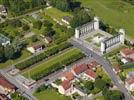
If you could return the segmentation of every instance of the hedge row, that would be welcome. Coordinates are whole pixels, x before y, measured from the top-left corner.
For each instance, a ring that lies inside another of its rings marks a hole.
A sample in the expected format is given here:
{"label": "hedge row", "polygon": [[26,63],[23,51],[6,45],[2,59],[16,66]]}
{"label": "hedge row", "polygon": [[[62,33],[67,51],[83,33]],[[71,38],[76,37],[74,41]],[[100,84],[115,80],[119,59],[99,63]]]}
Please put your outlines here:
{"label": "hedge row", "polygon": [[65,67],[66,64],[66,66],[69,65],[74,62],[84,57],[85,55],[84,54],[80,52],[76,52],[76,53],[67,57],[60,60],[60,62],[55,62],[54,64],[50,65],[48,65],[49,67],[43,70],[41,70],[37,73],[33,73],[31,76],[32,79],[37,80],[38,80],[56,71]]}
{"label": "hedge row", "polygon": [[19,70],[23,70],[28,67],[29,67],[34,64],[40,62],[38,61],[42,61],[44,59],[48,58],[48,57],[53,55],[61,51],[70,47],[71,46],[73,46],[71,44],[67,42],[64,42],[58,45],[54,45],[54,46],[49,48],[42,53],[41,53],[30,58],[26,60],[15,65],[15,67],[19,69]]}

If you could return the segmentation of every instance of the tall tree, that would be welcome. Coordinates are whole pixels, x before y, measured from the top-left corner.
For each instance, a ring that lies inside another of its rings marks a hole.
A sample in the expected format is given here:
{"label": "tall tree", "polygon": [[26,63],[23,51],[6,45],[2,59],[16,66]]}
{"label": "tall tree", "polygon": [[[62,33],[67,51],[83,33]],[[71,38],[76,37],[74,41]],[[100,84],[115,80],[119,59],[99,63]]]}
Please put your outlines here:
{"label": "tall tree", "polygon": [[4,50],[5,57],[8,59],[14,58],[13,57],[15,52],[13,46],[9,45],[7,45]]}

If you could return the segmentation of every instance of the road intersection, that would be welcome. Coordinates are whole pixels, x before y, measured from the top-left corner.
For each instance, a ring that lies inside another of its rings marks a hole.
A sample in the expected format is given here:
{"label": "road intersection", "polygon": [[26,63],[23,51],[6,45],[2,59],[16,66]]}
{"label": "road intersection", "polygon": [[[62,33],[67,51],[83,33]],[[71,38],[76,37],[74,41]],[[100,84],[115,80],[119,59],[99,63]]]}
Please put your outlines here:
{"label": "road intersection", "polygon": [[120,81],[121,81],[116,75],[112,69],[111,66],[108,61],[107,61],[102,57],[90,49],[90,46],[87,46],[86,43],[85,45],[83,41],[80,41],[77,39],[72,38],[70,41],[74,46],[80,49],[84,52],[86,52],[84,53],[90,56],[91,54],[93,58],[100,64],[101,64],[113,82],[115,86],[116,85],[119,89],[124,95],[125,96],[125,100],[133,100],[133,99],[130,94],[125,87]]}

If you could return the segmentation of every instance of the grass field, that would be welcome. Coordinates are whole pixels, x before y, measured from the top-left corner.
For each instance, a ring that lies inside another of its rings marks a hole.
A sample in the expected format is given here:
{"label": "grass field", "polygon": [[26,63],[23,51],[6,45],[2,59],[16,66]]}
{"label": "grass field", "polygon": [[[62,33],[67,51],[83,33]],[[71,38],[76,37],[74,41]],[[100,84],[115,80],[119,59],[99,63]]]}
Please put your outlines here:
{"label": "grass field", "polygon": [[52,65],[59,62],[59,64],[62,60],[60,59],[65,59],[69,57],[71,56],[69,55],[73,55],[81,52],[79,51],[81,50],[74,48],[72,49],[71,49],[59,55],[57,55],[52,58],[51,58],[44,62],[40,64],[39,65],[32,68],[23,73],[24,76],[26,77],[30,76],[28,77],[34,76],[34,75],[43,71],[49,67],[51,67],[51,65]]}
{"label": "grass field", "polygon": [[134,19],[133,21],[134,17],[134,6],[133,6],[128,3],[124,2],[120,0],[77,0],[83,3],[81,4],[86,7],[91,8],[94,12],[96,16],[100,17],[100,19],[104,21],[106,23],[114,27],[115,28],[119,29],[120,28],[124,28],[126,31],[127,37],[130,39],[134,39]]}
{"label": "grass field", "polygon": [[66,97],[60,94],[54,90],[50,89],[48,89],[39,93],[34,93],[34,96],[39,100],[72,100],[68,97]]}
{"label": "grass field", "polygon": [[17,62],[22,60],[26,58],[31,55],[30,53],[25,50],[23,50],[22,53],[21,57],[18,58],[14,60],[9,60],[3,63],[0,63],[0,68],[2,68],[10,66],[13,64],[17,63]]}
{"label": "grass field", "polygon": [[60,20],[64,17],[62,16],[68,16],[72,17],[72,15],[71,14],[67,12],[63,12],[55,8],[49,8],[51,9],[47,9],[44,11],[45,13],[46,14],[52,18],[54,18],[60,21],[62,21]]}

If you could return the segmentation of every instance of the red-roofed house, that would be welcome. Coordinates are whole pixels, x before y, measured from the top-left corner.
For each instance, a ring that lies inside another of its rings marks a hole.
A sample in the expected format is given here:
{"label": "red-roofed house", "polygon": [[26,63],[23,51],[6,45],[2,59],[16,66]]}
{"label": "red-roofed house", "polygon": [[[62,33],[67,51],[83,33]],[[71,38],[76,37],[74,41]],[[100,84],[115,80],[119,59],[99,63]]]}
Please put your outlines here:
{"label": "red-roofed house", "polygon": [[77,76],[78,75],[88,69],[87,64],[84,63],[79,65],[74,65],[72,69],[72,73]]}
{"label": "red-roofed house", "polygon": [[15,87],[15,86],[8,82],[4,77],[0,76],[0,90],[1,90],[6,94],[11,93],[9,92],[14,92],[16,88]]}
{"label": "red-roofed house", "polygon": [[27,50],[32,53],[35,54],[33,53],[37,53],[43,50],[43,45],[41,44],[37,44],[30,47],[27,47]]}
{"label": "red-roofed house", "polygon": [[5,94],[1,94],[0,92],[0,100],[9,100],[7,96]]}
{"label": "red-roofed house", "polygon": [[95,60],[91,62],[90,65],[94,66],[95,67],[99,65]]}
{"label": "red-roofed house", "polygon": [[84,76],[87,77],[87,78],[92,80],[95,81],[96,77],[96,73],[90,69],[88,69],[84,72]]}
{"label": "red-roofed house", "polygon": [[66,95],[70,95],[72,93],[73,89],[72,83],[70,81],[66,80],[64,80],[61,85],[60,85],[58,89],[59,93]]}
{"label": "red-roofed house", "polygon": [[134,50],[133,49],[125,48],[121,50],[120,53],[123,58],[129,58],[133,60],[134,62]]}
{"label": "red-roofed house", "polygon": [[65,72],[62,78],[61,77],[62,81],[67,80],[72,81],[73,80],[75,76],[74,75],[71,71],[66,71],[68,72]]}
{"label": "red-roofed house", "polygon": [[127,78],[125,81],[125,86],[128,90],[133,91],[134,91],[134,78]]}

